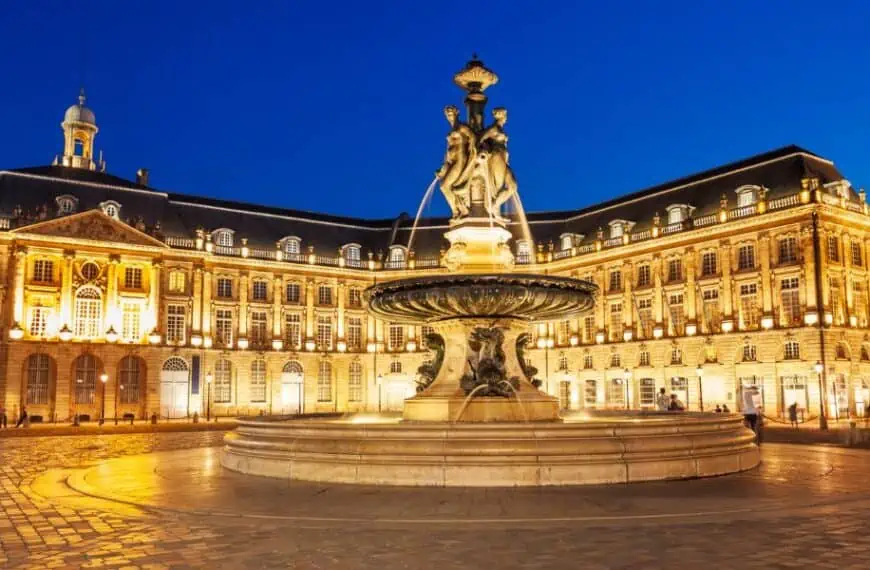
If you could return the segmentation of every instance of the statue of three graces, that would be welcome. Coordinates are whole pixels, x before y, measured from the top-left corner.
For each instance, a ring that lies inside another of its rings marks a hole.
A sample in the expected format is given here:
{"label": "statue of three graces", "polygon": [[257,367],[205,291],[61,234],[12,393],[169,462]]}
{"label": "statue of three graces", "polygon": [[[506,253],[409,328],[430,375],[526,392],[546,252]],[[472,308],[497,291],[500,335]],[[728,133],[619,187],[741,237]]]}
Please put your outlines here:
{"label": "statue of three graces", "polygon": [[[507,145],[508,138],[504,131],[504,126],[507,120],[507,109],[495,108],[492,112],[494,123],[479,133],[459,120],[459,111],[457,107],[450,105],[444,108],[444,114],[451,126],[447,139],[447,149],[443,165],[436,173],[442,191],[451,209],[454,220],[470,216],[472,202],[481,201],[490,216],[500,218],[501,206],[517,193],[517,183],[509,164]],[[475,124],[482,124],[481,116],[476,118]]]}

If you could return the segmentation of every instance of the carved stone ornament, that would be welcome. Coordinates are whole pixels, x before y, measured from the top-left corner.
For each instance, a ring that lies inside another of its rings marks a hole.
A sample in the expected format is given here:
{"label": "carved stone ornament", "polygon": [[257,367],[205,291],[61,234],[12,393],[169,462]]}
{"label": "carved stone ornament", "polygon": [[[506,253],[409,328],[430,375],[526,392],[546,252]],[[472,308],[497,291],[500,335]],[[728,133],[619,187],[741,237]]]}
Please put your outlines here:
{"label": "carved stone ornament", "polygon": [[146,234],[110,217],[98,210],[92,210],[72,215],[18,228],[12,232],[62,237],[145,246],[168,247],[163,243]]}

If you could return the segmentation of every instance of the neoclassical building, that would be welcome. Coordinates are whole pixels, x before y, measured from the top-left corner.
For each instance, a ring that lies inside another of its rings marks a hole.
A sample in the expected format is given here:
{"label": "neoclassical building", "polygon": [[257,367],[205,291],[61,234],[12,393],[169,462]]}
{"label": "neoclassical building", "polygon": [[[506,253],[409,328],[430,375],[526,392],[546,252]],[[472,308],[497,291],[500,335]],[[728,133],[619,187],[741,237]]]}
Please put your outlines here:
{"label": "neoclassical building", "polygon": [[[444,272],[446,219],[422,219],[411,238],[413,221],[407,217],[375,220],[309,213],[164,191],[152,186],[144,168],[131,180],[108,174],[93,152],[98,123],[82,97],[63,116],[64,151],[50,166],[0,170],[0,297],[3,309],[0,361],[0,396],[12,416],[24,405],[38,421],[68,421],[76,414],[96,418],[241,414],[397,410],[415,390],[416,368],[426,360],[425,327],[409,327],[373,319],[365,311],[363,290],[375,282]],[[829,160],[792,145],[582,209],[528,214],[528,225],[512,217],[514,271],[567,275],[595,281],[601,292],[594,312],[581,318],[530,326],[535,340],[529,355],[547,391],[559,397],[564,408],[649,408],[659,388],[678,395],[692,410],[724,404],[739,410],[740,392],[750,386],[760,387],[768,415],[782,415],[793,401],[808,417],[818,415],[821,400],[830,417],[862,415],[870,400],[870,346],[867,256],[870,222],[863,191],[856,191]]]}

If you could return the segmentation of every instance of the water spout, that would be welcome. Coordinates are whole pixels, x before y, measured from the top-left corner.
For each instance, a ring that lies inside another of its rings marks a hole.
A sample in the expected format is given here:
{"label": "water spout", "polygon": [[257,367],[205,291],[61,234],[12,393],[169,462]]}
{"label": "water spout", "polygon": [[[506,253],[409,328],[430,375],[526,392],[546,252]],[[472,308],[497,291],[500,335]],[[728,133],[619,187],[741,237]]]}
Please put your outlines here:
{"label": "water spout", "polygon": [[506,380],[502,380],[499,384],[503,384],[510,388],[511,391],[513,392],[523,414],[524,420],[525,423],[529,423],[528,415],[526,411],[525,406],[520,397],[519,393],[516,389],[511,383]]}
{"label": "water spout", "polygon": [[511,197],[511,200],[516,210],[522,232],[523,239],[524,239],[531,249],[530,256],[533,263],[536,260],[535,245],[532,240],[530,229],[524,209],[518,194],[514,193]]}
{"label": "water spout", "polygon": [[488,384],[483,383],[477,386],[469,393],[463,402],[458,413],[453,421],[454,424],[459,421],[467,406],[475,394],[475,393],[484,388],[488,388]]}
{"label": "water spout", "polygon": [[429,185],[426,190],[418,208],[414,221],[408,243],[408,251],[412,250],[414,234],[424,207],[428,204],[431,199],[431,196],[438,181],[438,177],[436,176]]}

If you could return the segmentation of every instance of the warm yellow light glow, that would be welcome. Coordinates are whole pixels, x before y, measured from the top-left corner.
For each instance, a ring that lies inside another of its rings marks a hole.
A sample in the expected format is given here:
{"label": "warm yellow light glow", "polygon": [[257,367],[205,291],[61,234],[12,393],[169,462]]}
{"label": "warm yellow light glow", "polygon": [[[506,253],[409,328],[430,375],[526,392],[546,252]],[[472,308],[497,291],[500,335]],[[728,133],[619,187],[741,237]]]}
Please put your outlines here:
{"label": "warm yellow light glow", "polygon": [[820,361],[817,361],[814,366],[814,370],[817,374],[821,374],[824,368]]}
{"label": "warm yellow light glow", "polygon": [[833,323],[833,317],[832,313],[828,312],[827,311],[824,315],[824,320],[825,324],[830,325]]}
{"label": "warm yellow light glow", "polygon": [[148,339],[149,343],[153,345],[159,344],[161,341],[161,336],[158,331],[155,329],[150,333],[149,332]]}
{"label": "warm yellow light glow", "polygon": [[729,320],[725,320],[721,322],[722,331],[727,333],[732,331],[733,329],[733,321]]}
{"label": "warm yellow light glow", "polygon": [[689,336],[694,336],[697,332],[697,325],[694,323],[688,323],[686,326],[686,334]]}
{"label": "warm yellow light glow", "polygon": [[202,346],[203,342],[203,337],[199,334],[192,334],[190,338],[190,342],[193,347],[198,347]]}
{"label": "warm yellow light glow", "polygon": [[815,325],[818,321],[818,313],[814,311],[811,311],[806,313],[804,318],[805,324],[810,325]]}
{"label": "warm yellow light glow", "polygon": [[24,332],[22,328],[16,322],[9,331],[9,335],[10,339],[15,340],[19,340],[24,337]]}
{"label": "warm yellow light glow", "polygon": [[371,353],[375,352],[377,347],[376,343],[372,342],[369,342],[366,348],[367,352]]}
{"label": "warm yellow light glow", "polygon": [[623,340],[627,342],[631,341],[633,337],[633,331],[629,330],[625,330],[623,333]]}
{"label": "warm yellow light glow", "polygon": [[307,339],[305,342],[305,348],[308,352],[313,351],[316,347],[315,341],[312,339]]}
{"label": "warm yellow light glow", "polygon": [[213,374],[210,372],[209,371],[206,375],[206,382],[207,384],[211,384],[213,380]]}
{"label": "warm yellow light glow", "polygon": [[595,340],[597,344],[601,344],[604,343],[605,339],[605,334],[602,332],[598,332],[597,334],[596,332]]}
{"label": "warm yellow light glow", "polygon": [[853,315],[850,315],[849,320],[850,326],[855,327],[856,327],[858,323],[857,316]]}
{"label": "warm yellow light glow", "polygon": [[106,384],[108,380],[108,374],[104,372],[100,374],[100,381],[104,384]]}
{"label": "warm yellow light glow", "polygon": [[569,339],[569,342],[571,346],[577,346],[579,343],[579,339],[578,335],[574,334],[572,334]]}
{"label": "warm yellow light glow", "polygon": [[660,326],[655,326],[653,330],[653,334],[654,338],[659,339],[663,337],[663,332],[664,334],[663,328]]}
{"label": "warm yellow light glow", "polygon": [[283,346],[283,341],[280,339],[273,339],[272,342],[272,346],[273,350],[279,351],[282,350]]}
{"label": "warm yellow light glow", "polygon": [[340,352],[346,352],[347,348],[347,344],[345,340],[341,339],[339,339],[336,344],[336,349]]}
{"label": "warm yellow light glow", "polygon": [[406,344],[406,349],[408,352],[412,352],[416,351],[417,345],[416,346],[416,341],[412,340],[409,340]]}
{"label": "warm yellow light glow", "polygon": [[543,337],[539,337],[536,344],[538,349],[542,349],[546,347],[546,339]]}
{"label": "warm yellow light glow", "polygon": [[212,347],[213,343],[213,339],[209,336],[205,336],[203,339],[203,347],[207,349]]}
{"label": "warm yellow light glow", "polygon": [[239,338],[237,341],[237,347],[242,350],[246,350],[248,348],[249,344],[248,339],[243,337],[244,338]]}
{"label": "warm yellow light glow", "polygon": [[72,332],[65,323],[58,333],[58,335],[61,341],[66,342],[70,341],[73,336]]}
{"label": "warm yellow light glow", "polygon": [[106,332],[106,340],[110,343],[114,343],[118,340],[119,336],[112,325]]}
{"label": "warm yellow light glow", "polygon": [[770,329],[773,328],[774,324],[774,320],[772,316],[763,316],[761,320],[761,324],[762,328],[766,329]]}

